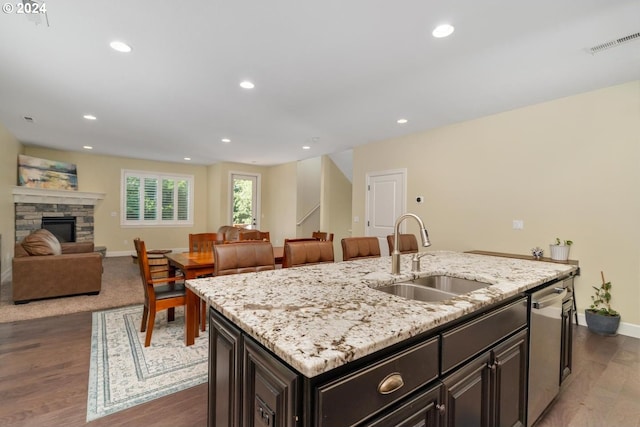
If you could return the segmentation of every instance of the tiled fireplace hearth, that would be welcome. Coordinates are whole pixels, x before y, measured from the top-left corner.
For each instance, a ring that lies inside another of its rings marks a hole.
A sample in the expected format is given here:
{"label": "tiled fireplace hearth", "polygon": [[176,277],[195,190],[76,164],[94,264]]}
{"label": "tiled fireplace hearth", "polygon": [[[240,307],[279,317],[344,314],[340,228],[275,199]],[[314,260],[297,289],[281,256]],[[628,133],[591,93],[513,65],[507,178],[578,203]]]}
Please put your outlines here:
{"label": "tiled fireplace hearth", "polygon": [[15,237],[17,242],[35,230],[42,227],[42,217],[75,217],[75,240],[81,242],[94,242],[94,208],[98,201],[104,199],[104,193],[91,193],[74,191],[41,189],[22,187],[14,187],[12,192],[15,206]]}

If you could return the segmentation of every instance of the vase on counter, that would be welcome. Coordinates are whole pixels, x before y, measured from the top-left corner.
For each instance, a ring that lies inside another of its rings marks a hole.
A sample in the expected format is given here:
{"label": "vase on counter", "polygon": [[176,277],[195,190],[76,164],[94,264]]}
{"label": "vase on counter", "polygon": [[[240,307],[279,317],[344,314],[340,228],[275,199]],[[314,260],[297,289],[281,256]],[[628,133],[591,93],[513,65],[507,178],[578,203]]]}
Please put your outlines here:
{"label": "vase on counter", "polygon": [[552,244],[548,247],[550,247],[551,259],[558,261],[564,261],[568,260],[569,253],[570,247],[569,245],[562,245]]}

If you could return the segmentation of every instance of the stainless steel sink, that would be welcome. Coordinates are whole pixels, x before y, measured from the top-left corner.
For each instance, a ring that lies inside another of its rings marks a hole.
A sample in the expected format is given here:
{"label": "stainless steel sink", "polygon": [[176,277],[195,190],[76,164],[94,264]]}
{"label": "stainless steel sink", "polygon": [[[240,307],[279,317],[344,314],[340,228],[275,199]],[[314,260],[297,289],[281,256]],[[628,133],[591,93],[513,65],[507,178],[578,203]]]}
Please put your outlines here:
{"label": "stainless steel sink", "polygon": [[455,294],[463,294],[487,287],[491,285],[490,283],[483,282],[448,276],[442,275],[435,276],[429,276],[415,279],[409,282],[414,284],[428,287]]}
{"label": "stainless steel sink", "polygon": [[410,299],[422,301],[440,301],[449,299],[455,296],[470,292],[490,286],[490,283],[476,281],[440,275],[438,276],[430,276],[416,279],[406,282],[402,282],[375,288],[376,289],[388,293]]}

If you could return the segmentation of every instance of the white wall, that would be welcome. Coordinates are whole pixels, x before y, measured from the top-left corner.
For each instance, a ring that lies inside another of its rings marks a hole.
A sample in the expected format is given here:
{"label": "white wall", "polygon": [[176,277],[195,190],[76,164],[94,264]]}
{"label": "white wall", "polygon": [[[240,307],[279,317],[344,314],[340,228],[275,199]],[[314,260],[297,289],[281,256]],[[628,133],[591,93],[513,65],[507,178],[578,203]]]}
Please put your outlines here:
{"label": "white wall", "polygon": [[13,256],[15,237],[15,209],[12,194],[13,187],[17,185],[17,163],[18,155],[22,154],[23,146],[8,131],[1,123],[0,125],[0,194],[3,194],[0,198],[0,235],[2,236],[0,250],[0,275],[2,282],[10,279],[11,264],[11,260]]}
{"label": "white wall", "polygon": [[265,197],[263,197],[263,206],[266,218],[263,229],[270,232],[270,237],[271,241],[274,246],[282,246],[285,238],[296,237],[296,214],[297,162],[291,162],[282,165],[270,167],[267,173],[268,183],[265,187]]}
{"label": "white wall", "polygon": [[297,227],[296,238],[311,237],[312,233],[320,229],[320,209],[312,210],[320,204],[321,196],[321,157],[315,157],[313,158],[304,160],[297,162],[297,218],[296,223],[303,222]]}
{"label": "white wall", "polygon": [[334,257],[336,261],[342,260],[342,254],[341,239],[347,237],[351,237],[351,211],[352,189],[351,181],[333,161],[329,156],[322,156],[322,162],[321,185],[321,213],[320,230],[334,234]]}
{"label": "white wall", "polygon": [[[580,260],[581,276],[576,280],[578,308],[581,313],[590,303],[591,286],[600,284],[600,270],[613,285],[613,305],[622,315],[622,321],[640,325],[640,318],[640,181],[640,81],[628,83],[403,137],[354,148],[353,216],[365,217],[364,177],[367,172],[400,168],[408,168],[408,211],[416,213],[424,220],[431,237],[432,248],[463,251],[476,249],[530,255],[530,249],[540,245],[549,256],[548,244],[557,237],[574,240],[569,258]],[[354,235],[364,235],[364,221],[352,224]],[[524,230],[512,230],[513,219],[524,220]],[[426,196],[425,204],[415,204],[417,194]]]}

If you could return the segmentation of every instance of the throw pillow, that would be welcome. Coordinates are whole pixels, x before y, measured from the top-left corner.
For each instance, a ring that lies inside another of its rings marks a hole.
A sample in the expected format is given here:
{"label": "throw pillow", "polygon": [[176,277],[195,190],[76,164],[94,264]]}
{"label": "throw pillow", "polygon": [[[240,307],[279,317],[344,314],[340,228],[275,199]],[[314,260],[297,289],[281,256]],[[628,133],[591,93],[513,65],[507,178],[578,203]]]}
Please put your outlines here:
{"label": "throw pillow", "polygon": [[45,229],[38,229],[23,239],[22,245],[27,252],[32,256],[49,255],[61,255],[61,246],[57,238],[52,233]]}

